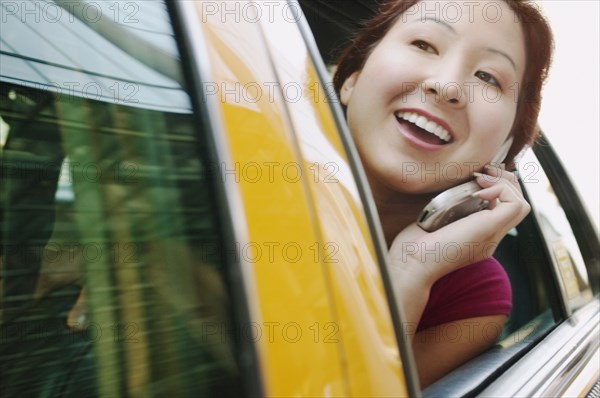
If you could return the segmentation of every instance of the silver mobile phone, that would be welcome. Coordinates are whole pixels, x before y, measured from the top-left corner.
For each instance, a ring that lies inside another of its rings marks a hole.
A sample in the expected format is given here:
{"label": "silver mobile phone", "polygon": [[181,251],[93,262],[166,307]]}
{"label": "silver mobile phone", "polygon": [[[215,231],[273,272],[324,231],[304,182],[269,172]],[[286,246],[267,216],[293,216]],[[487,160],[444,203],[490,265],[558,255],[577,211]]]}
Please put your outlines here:
{"label": "silver mobile phone", "polygon": [[428,203],[418,216],[417,223],[424,231],[432,232],[450,223],[467,216],[473,213],[487,208],[488,202],[479,198],[471,196],[472,194],[482,189],[475,181],[470,181],[449,189],[439,194]]}
{"label": "silver mobile phone", "polygon": [[[424,231],[432,232],[452,222],[484,209],[488,207],[488,202],[479,198],[471,196],[482,188],[473,180],[449,189],[439,194],[428,203],[418,216],[417,223]],[[496,164],[504,160],[509,151],[513,141],[513,137],[509,136],[505,141],[493,158],[490,163]]]}

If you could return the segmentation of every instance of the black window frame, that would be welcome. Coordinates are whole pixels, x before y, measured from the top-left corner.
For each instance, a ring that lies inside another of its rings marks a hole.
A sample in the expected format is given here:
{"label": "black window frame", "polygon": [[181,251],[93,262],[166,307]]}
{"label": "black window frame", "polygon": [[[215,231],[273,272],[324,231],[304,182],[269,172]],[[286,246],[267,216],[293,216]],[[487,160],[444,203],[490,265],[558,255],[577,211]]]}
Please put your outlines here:
{"label": "black window frame", "polygon": [[[181,64],[183,71],[183,78],[190,90],[189,95],[192,102],[193,115],[196,120],[196,132],[199,139],[203,141],[208,151],[207,157],[212,165],[219,165],[227,159],[222,130],[226,128],[218,117],[217,103],[209,100],[212,96],[205,95],[206,82],[211,82],[207,48],[203,36],[197,31],[199,19],[195,18],[190,6],[184,2],[175,2],[165,1],[172,23],[181,56]],[[213,181],[218,212],[217,217],[220,221],[224,248],[228,243],[244,241],[244,230],[240,220],[235,220],[235,215],[243,215],[240,193],[218,175]],[[256,348],[250,339],[237,339],[236,358],[240,371],[244,392],[251,397],[265,395],[259,358]],[[250,309],[247,304],[254,299],[248,297],[248,290],[245,286],[242,265],[238,256],[224,256],[225,266],[227,270],[228,282],[231,287],[234,324],[247,326],[251,321]]]}

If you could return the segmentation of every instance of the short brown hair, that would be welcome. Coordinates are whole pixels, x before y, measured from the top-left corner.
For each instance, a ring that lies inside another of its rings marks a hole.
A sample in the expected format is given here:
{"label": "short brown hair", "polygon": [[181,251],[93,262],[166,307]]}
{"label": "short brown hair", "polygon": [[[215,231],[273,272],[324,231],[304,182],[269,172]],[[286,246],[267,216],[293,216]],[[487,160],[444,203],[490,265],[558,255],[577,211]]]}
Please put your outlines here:
{"label": "short brown hair", "polygon": [[[521,24],[523,30],[526,54],[526,65],[522,83],[519,89],[517,110],[511,133],[514,139],[512,146],[506,158],[508,167],[514,167],[513,158],[527,145],[533,145],[538,135],[537,120],[541,105],[541,90],[548,73],[551,62],[553,50],[553,38],[550,26],[537,7],[533,2],[526,0],[504,0],[515,13]],[[420,0],[384,0],[373,17],[365,23],[362,29],[347,48],[342,52],[337,63],[337,67],[333,80],[334,86],[338,96],[344,81],[355,72],[362,69],[369,55],[402,14]]]}

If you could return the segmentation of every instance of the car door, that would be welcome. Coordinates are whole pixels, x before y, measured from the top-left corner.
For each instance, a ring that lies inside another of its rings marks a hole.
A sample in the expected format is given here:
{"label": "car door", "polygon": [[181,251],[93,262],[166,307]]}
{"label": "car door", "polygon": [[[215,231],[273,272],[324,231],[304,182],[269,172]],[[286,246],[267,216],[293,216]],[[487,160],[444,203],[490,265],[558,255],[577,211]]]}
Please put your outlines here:
{"label": "car door", "polygon": [[257,341],[266,395],[368,395],[407,394],[404,372],[413,370],[401,367],[401,353],[407,358],[406,350],[399,351],[399,322],[383,264],[385,257],[376,239],[378,228],[373,222],[372,209],[353,149],[346,136],[340,137],[339,115],[334,115],[325,74],[297,2],[279,2],[266,6],[259,3],[242,2],[218,5],[213,2],[182,4],[182,14],[188,16],[189,37],[205,39],[205,47],[192,41],[190,45],[196,53],[202,99],[212,106],[211,115],[220,125],[222,144],[228,153],[220,167],[223,178],[238,188],[245,221],[236,220],[242,236],[241,247],[252,246],[251,264],[242,266],[253,279],[252,307],[259,325],[272,325],[274,336]]}

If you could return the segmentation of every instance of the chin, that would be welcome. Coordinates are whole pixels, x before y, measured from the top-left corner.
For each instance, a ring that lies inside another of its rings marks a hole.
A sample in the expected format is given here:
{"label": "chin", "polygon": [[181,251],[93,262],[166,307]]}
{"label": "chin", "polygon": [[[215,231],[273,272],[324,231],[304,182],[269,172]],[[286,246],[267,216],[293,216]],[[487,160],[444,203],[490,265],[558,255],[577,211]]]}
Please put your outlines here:
{"label": "chin", "polygon": [[440,182],[434,183],[421,180],[420,176],[401,176],[396,175],[391,178],[384,178],[385,183],[384,184],[390,189],[400,194],[421,196],[424,195],[430,195],[444,189],[440,184]]}
{"label": "chin", "polygon": [[435,195],[445,190],[467,181],[455,179],[453,180],[441,180],[432,175],[430,180],[426,179],[424,180],[419,177],[413,178],[405,178],[400,181],[396,180],[393,184],[393,189],[399,193],[410,195],[427,196]]}

